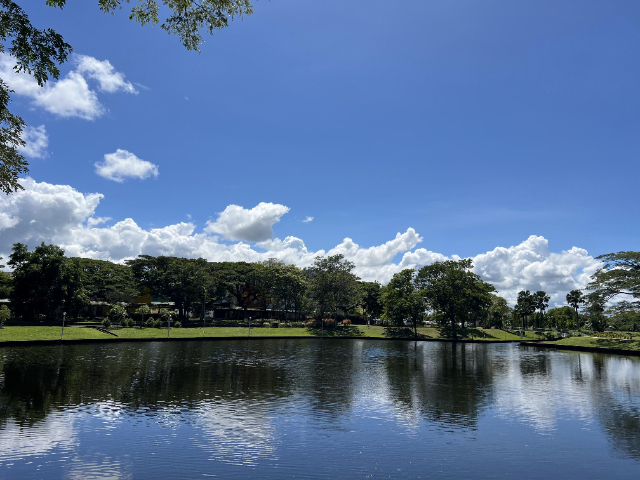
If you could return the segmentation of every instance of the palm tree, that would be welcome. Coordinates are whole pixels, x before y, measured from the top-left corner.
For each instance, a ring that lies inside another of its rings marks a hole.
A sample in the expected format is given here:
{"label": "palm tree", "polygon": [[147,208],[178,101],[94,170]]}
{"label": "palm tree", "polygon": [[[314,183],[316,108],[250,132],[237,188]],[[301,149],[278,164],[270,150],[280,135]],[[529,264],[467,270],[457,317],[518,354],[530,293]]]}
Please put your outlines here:
{"label": "palm tree", "polygon": [[533,296],[535,309],[539,310],[540,314],[538,318],[538,323],[537,327],[540,328],[541,320],[543,319],[544,313],[549,304],[550,298],[549,294],[548,296],[545,291],[537,291]]}
{"label": "palm tree", "polygon": [[583,293],[579,290],[575,289],[577,290],[573,290],[566,295],[566,300],[569,305],[575,310],[576,314],[576,326],[579,330],[579,316],[578,311],[581,304],[585,303],[585,299]]}
{"label": "palm tree", "polygon": [[516,311],[522,316],[523,326],[523,330],[526,330],[526,317],[531,314],[535,312],[534,301],[534,297],[529,290],[524,290],[519,292],[516,307]]}

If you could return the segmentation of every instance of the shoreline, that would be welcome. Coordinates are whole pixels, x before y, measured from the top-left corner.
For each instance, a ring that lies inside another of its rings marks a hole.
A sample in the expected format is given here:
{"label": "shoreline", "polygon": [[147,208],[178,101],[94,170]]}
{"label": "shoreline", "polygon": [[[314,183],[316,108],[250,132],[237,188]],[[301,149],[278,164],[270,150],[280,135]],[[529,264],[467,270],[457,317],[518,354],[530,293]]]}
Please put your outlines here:
{"label": "shoreline", "polygon": [[640,356],[640,351],[634,350],[615,348],[595,347],[591,346],[569,345],[547,343],[543,342],[523,341],[519,343],[523,346],[529,346],[541,348],[546,348],[556,350],[576,351],[592,353],[600,353],[630,356]]}
{"label": "shoreline", "polygon": [[[91,343],[154,342],[193,341],[263,340],[278,339],[332,340],[332,339],[385,341],[394,340],[407,341],[430,342],[487,344],[523,343],[519,340],[485,340],[449,339],[421,338],[416,339],[412,338],[397,338],[354,336],[284,336],[221,336],[217,337],[211,336],[190,337],[148,338],[120,338],[122,337],[108,338],[69,339],[23,340],[12,340],[0,341],[0,347],[27,346],[68,345],[91,344]],[[530,341],[533,346],[540,341]]]}

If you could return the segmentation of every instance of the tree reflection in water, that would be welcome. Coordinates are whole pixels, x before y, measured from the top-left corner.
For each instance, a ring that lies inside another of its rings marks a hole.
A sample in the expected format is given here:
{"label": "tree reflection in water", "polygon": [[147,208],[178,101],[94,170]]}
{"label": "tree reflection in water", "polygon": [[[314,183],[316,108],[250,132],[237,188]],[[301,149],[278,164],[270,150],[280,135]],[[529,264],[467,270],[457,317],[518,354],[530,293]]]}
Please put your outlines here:
{"label": "tree reflection in water", "polygon": [[476,435],[486,418],[507,424],[517,421],[547,432],[556,430],[559,419],[568,417],[596,421],[620,457],[640,458],[640,360],[606,355],[551,352],[517,346],[420,342],[306,339],[294,340],[95,344],[45,347],[7,348],[0,350],[0,431],[6,440],[20,434],[20,429],[51,429],[60,423],[60,413],[85,409],[93,415],[117,415],[166,424],[179,421],[202,431],[204,440],[199,445],[214,458],[254,466],[258,458],[276,458],[281,441],[277,425],[290,415],[304,416],[313,428],[347,432],[353,419],[369,417],[399,419],[406,425],[424,425],[443,432],[461,430]]}

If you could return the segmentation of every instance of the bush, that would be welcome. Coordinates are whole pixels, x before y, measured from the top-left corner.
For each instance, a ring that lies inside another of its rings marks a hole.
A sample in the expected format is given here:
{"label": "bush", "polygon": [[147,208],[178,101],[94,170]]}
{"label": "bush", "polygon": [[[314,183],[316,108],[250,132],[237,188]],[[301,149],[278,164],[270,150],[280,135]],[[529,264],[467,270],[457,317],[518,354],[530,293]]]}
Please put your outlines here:
{"label": "bush", "polygon": [[153,317],[149,317],[145,322],[144,325],[149,328],[153,328],[155,324],[155,321]]}
{"label": "bush", "polygon": [[103,328],[107,329],[111,327],[111,322],[109,318],[107,317],[108,318],[104,318],[101,323]]}
{"label": "bush", "polygon": [[275,322],[271,324],[271,327],[274,328],[279,328],[280,326],[281,325],[277,322]]}
{"label": "bush", "polygon": [[125,318],[122,322],[122,326],[130,328],[134,326],[134,322],[133,319],[129,318]]}
{"label": "bush", "polygon": [[173,326],[175,327],[173,328],[180,328],[182,327],[182,323],[180,321],[176,321]]}
{"label": "bush", "polygon": [[162,321],[159,319],[158,319],[153,322],[153,327],[158,328],[162,328]]}
{"label": "bush", "polygon": [[270,326],[272,325],[268,322],[264,322],[263,325],[263,327],[268,328],[272,327]]}

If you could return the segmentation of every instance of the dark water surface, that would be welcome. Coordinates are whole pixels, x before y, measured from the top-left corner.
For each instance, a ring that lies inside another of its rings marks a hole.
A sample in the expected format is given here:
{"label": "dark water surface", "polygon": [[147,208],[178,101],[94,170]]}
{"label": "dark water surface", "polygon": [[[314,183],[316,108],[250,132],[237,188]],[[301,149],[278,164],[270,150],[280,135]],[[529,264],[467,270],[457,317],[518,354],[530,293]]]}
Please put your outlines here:
{"label": "dark water surface", "polygon": [[300,339],[284,340],[98,344],[0,349],[0,479],[175,478],[619,478],[640,478],[640,358],[548,351],[510,345],[462,345],[393,341]]}

